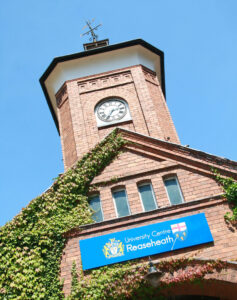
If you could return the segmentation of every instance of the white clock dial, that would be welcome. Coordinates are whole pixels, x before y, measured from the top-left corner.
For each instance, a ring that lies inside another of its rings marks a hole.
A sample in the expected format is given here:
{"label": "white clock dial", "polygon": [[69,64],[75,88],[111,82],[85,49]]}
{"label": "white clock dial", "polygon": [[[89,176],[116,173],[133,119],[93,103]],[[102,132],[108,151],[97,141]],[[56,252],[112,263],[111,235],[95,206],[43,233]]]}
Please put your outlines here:
{"label": "white clock dial", "polygon": [[118,99],[110,99],[103,102],[98,106],[97,111],[97,115],[99,119],[105,122],[113,122],[117,120],[121,120],[126,114],[127,113],[127,109],[125,103],[122,101]]}

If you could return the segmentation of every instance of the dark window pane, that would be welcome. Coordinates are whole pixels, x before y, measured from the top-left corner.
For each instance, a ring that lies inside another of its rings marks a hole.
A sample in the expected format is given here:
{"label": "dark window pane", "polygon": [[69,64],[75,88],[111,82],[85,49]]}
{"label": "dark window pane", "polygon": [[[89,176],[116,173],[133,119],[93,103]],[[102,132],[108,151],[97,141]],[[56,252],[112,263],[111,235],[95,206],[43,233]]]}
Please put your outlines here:
{"label": "dark window pane", "polygon": [[157,208],[156,205],[153,193],[152,188],[150,184],[146,184],[148,185],[142,185],[138,187],[140,193],[144,208],[145,211],[148,211],[153,210]]}
{"label": "dark window pane", "polygon": [[119,191],[115,191],[113,192],[113,196],[115,201],[118,217],[121,217],[130,215],[129,206],[128,208],[128,203],[125,190],[121,190]]}
{"label": "dark window pane", "polygon": [[97,196],[93,196],[89,198],[89,204],[92,209],[94,212],[92,216],[92,218],[95,222],[99,222],[103,221],[103,217],[101,207],[100,199],[99,195],[95,195]]}
{"label": "dark window pane", "polygon": [[179,204],[183,202],[181,193],[176,178],[173,178],[165,180],[165,184],[168,194],[170,201],[172,205]]}

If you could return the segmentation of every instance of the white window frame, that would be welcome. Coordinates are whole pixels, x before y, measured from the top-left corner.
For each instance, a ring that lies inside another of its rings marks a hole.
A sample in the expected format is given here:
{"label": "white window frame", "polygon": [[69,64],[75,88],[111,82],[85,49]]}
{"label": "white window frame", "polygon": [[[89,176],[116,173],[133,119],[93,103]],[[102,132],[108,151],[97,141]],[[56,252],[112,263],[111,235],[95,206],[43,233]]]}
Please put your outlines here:
{"label": "white window frame", "polygon": [[165,184],[165,182],[166,180],[175,179],[177,183],[178,188],[181,196],[182,202],[180,204],[183,203],[184,203],[184,199],[182,191],[180,187],[179,181],[177,176],[175,175],[171,175],[173,176],[163,178],[163,180],[166,192],[170,205],[170,206],[179,205],[179,204],[172,204],[169,196],[167,188]]}
{"label": "white window frame", "polygon": [[[88,196],[88,203],[90,207],[89,199],[96,196],[99,196],[100,201],[100,205],[102,214],[102,218],[103,220],[99,222],[94,221],[94,223],[99,223],[104,221],[104,216],[102,203],[101,198],[99,193],[95,194],[92,194]],[[90,208],[92,209],[91,206]]]}
{"label": "white window frame", "polygon": [[140,194],[139,188],[140,186],[149,185],[150,185],[152,193],[155,203],[156,208],[155,209],[159,208],[158,207],[157,199],[156,198],[153,188],[152,183],[148,181],[149,182],[144,182],[139,184],[138,182],[137,186],[139,194],[139,197],[142,205],[143,211],[144,212],[148,212],[146,211],[145,210],[144,205],[142,199],[141,192]]}
{"label": "white window frame", "polygon": [[[114,189],[111,190],[113,202],[115,208],[116,218],[121,218],[123,217],[119,217],[118,214],[117,208],[114,196],[113,194],[114,192],[125,191],[127,203],[129,212],[129,213],[128,217],[129,216],[131,215],[131,211],[129,203],[128,198],[127,192],[125,186],[124,188],[120,188]],[[123,216],[126,217],[128,216]]]}

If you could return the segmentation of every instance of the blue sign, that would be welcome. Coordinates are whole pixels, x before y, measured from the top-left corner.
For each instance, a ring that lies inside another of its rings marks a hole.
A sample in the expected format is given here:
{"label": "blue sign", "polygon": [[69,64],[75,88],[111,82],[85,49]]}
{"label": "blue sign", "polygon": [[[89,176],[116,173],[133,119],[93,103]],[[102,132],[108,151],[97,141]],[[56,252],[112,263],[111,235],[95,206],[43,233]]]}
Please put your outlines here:
{"label": "blue sign", "polygon": [[211,233],[204,213],[194,215],[190,216],[163,222],[112,233],[79,241],[83,270],[85,270],[107,265],[152,255],[171,251],[214,241]]}

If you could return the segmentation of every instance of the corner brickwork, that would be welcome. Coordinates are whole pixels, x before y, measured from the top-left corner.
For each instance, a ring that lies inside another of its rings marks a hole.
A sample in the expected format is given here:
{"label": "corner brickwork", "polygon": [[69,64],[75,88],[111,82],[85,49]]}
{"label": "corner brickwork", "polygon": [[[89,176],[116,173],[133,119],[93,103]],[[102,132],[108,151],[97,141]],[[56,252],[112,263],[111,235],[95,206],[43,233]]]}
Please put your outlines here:
{"label": "corner brickwork", "polygon": [[64,160],[65,169],[66,169],[71,166],[77,161],[77,157],[75,140],[73,132],[72,121],[71,114],[70,103],[68,100],[68,94],[67,87],[63,86],[57,94],[56,97],[57,100],[58,114],[59,123],[61,135],[61,139],[62,149]]}

